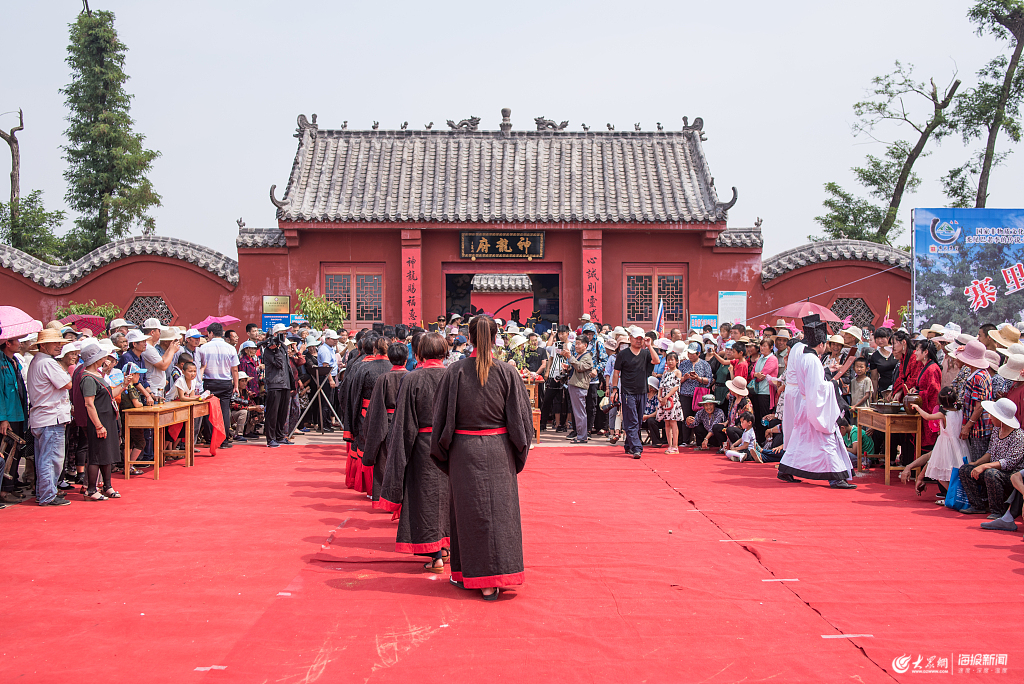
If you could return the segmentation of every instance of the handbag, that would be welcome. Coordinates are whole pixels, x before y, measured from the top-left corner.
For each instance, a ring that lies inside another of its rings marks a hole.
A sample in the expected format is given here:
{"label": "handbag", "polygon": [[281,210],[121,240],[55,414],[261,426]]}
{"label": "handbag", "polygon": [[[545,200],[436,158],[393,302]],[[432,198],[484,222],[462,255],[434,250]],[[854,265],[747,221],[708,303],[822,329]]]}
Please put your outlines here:
{"label": "handbag", "polygon": [[[960,511],[971,506],[959,479],[959,469],[955,473],[955,477],[951,477],[950,485],[949,485],[945,499],[945,506],[954,510]],[[964,464],[967,464],[967,459],[963,458]]]}
{"label": "handbag", "polygon": [[694,391],[691,409],[694,411],[701,409],[701,401],[710,391],[706,386],[697,386]]}

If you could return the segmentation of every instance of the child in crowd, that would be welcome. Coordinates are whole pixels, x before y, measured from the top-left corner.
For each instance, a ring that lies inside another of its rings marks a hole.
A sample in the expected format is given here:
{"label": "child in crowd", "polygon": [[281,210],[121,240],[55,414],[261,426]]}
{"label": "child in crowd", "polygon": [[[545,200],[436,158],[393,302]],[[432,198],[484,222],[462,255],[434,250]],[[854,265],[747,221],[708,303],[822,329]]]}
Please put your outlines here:
{"label": "child in crowd", "polygon": [[[920,496],[926,486],[925,479],[928,478],[939,482],[940,488],[943,492],[947,489],[951,478],[971,455],[966,442],[960,438],[963,421],[962,408],[952,387],[944,387],[939,393],[939,414],[929,414],[920,406],[914,403],[913,408],[926,420],[937,420],[940,424],[940,431],[933,450],[913,462],[902,471],[900,477],[905,484],[908,480],[911,470],[917,469],[916,490]],[[935,503],[945,503],[943,498]]]}
{"label": "child in crowd", "polygon": [[755,431],[753,429],[754,417],[750,411],[742,413],[739,419],[743,432],[741,438],[732,444],[732,449],[726,451],[726,455],[729,460],[734,461],[741,462],[749,456],[758,462],[762,462],[757,448]]}
{"label": "child in crowd", "polygon": [[868,362],[866,358],[857,358],[854,363],[853,367],[855,376],[851,384],[851,408],[857,408],[863,406],[867,406],[871,399],[873,392],[873,386],[871,378],[868,375]]}
{"label": "child in crowd", "polygon": [[860,428],[856,425],[851,425],[844,421],[840,428],[846,448],[854,465],[860,468],[861,464],[859,460],[862,455],[867,462],[869,456],[874,456],[876,452],[874,441],[869,431],[864,431],[862,435]]}
{"label": "child in crowd", "polygon": [[[148,371],[131,362],[127,362],[122,369],[124,377],[124,390],[121,396],[120,406],[121,412],[121,424],[126,425],[124,411],[130,409],[141,408],[146,405],[142,392],[142,387],[140,383],[140,376]],[[141,429],[128,430],[127,440],[131,451],[129,459],[133,462],[138,461],[146,443],[145,432]]]}
{"label": "child in crowd", "polygon": [[197,379],[197,368],[195,362],[185,362],[183,365],[183,375],[175,381],[174,387],[176,400],[180,401],[195,400],[199,399],[197,388],[196,377]]}

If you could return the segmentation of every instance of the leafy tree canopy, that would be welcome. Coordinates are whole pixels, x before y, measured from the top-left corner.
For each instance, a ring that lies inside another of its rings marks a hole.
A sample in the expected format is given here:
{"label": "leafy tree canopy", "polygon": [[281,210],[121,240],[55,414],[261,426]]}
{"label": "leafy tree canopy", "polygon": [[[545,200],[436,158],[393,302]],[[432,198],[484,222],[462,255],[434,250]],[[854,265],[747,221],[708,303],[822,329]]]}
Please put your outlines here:
{"label": "leafy tree canopy", "polygon": [[127,48],[118,38],[114,23],[114,14],[108,11],[82,12],[70,27],[70,42],[66,61],[72,72],[72,82],[62,90],[69,110],[67,135],[68,143],[64,148],[68,167],[64,174],[69,186],[66,197],[69,206],[80,214],[68,239],[69,259],[75,259],[111,240],[127,236],[135,225],[151,232],[155,221],[148,211],[162,202],[146,175],[160,153],[143,147],[144,136],[131,130],[134,122],[130,115],[131,96],[124,88],[128,78],[123,69]]}
{"label": "leafy tree canopy", "polygon": [[64,246],[62,238],[57,236],[56,232],[65,220],[65,212],[58,210],[46,212],[42,199],[42,191],[34,190],[18,200],[17,221],[13,220],[10,203],[0,203],[0,242],[7,244],[47,263],[54,264],[64,264]]}

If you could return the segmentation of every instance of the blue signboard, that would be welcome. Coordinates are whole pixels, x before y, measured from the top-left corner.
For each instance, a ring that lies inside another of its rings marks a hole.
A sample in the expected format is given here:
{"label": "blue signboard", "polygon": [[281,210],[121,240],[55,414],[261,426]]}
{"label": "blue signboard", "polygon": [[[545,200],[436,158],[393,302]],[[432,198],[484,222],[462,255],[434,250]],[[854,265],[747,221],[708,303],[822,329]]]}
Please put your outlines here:
{"label": "blue signboard", "polygon": [[689,318],[689,326],[691,330],[702,330],[705,325],[709,325],[716,331],[718,327],[718,316],[715,314],[691,314]]}
{"label": "blue signboard", "polygon": [[1024,209],[968,209],[938,208],[934,209],[915,209],[913,215],[913,311],[916,330],[934,324],[956,323],[972,334],[984,323],[1016,322],[1024,319]]}
{"label": "blue signboard", "polygon": [[274,325],[280,323],[288,326],[292,317],[288,314],[262,314],[262,329],[268,333]]}

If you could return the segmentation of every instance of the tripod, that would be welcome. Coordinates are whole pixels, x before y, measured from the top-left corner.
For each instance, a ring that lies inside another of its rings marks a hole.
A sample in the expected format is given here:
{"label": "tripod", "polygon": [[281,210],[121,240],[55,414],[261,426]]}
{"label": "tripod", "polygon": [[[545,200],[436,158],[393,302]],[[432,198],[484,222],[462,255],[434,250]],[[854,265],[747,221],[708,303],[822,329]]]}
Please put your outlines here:
{"label": "tripod", "polygon": [[317,383],[317,389],[306,408],[300,415],[295,427],[289,433],[287,437],[290,439],[308,412],[314,405],[314,399],[319,412],[320,433],[324,435],[324,430],[323,419],[324,415],[322,409],[325,401],[331,412],[341,425],[341,419],[336,412],[330,400],[326,397],[323,389],[326,384],[328,384],[331,376],[331,366],[320,366],[313,368],[313,375],[314,379]]}

